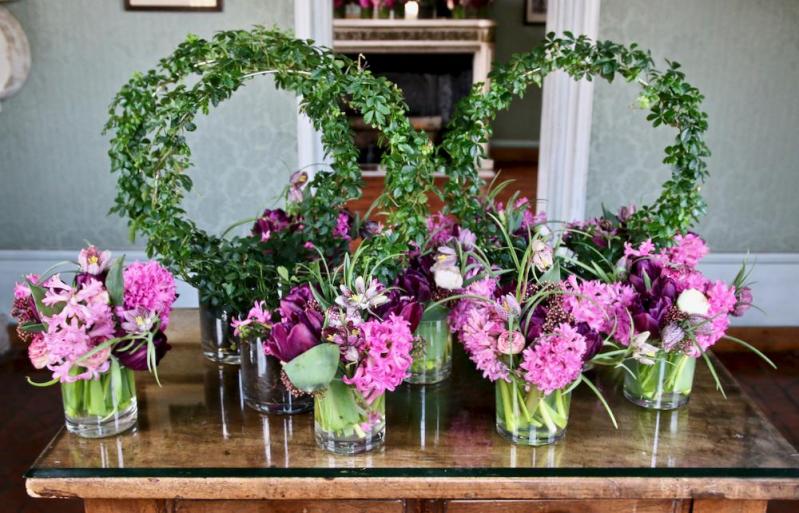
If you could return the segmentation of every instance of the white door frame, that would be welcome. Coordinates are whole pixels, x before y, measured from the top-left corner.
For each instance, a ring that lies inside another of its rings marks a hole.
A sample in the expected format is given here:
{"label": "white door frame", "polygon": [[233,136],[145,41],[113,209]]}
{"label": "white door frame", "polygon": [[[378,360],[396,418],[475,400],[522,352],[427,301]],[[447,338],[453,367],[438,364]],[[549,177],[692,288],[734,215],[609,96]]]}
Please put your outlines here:
{"label": "white door frame", "polygon": [[[549,219],[568,222],[585,218],[586,188],[588,170],[593,98],[593,83],[584,79],[577,82],[560,70],[549,74],[544,80],[541,125],[541,139],[539,152],[538,185],[538,210],[547,212]],[[547,32],[561,33],[568,30],[576,34],[585,34],[595,40],[598,36],[600,0],[549,0],[547,16]]]}
{"label": "white door frame", "polygon": [[[294,29],[296,37],[304,39],[312,39],[318,44],[323,46],[332,47],[333,35],[333,16],[332,3],[328,1],[308,0],[294,0]],[[321,140],[321,135],[313,128],[309,119],[298,111],[297,126],[297,169],[326,162],[325,155]],[[315,167],[309,167],[308,172],[313,173]]]}

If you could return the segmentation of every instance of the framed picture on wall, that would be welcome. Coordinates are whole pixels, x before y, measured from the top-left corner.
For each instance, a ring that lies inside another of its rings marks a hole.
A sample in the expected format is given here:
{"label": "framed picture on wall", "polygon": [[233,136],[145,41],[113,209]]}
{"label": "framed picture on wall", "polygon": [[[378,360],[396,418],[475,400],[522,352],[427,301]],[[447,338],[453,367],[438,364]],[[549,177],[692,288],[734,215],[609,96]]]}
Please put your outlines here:
{"label": "framed picture on wall", "polygon": [[133,11],[222,11],[223,5],[223,0],[124,0],[125,9]]}
{"label": "framed picture on wall", "polygon": [[547,0],[525,0],[525,24],[545,24],[547,15]]}

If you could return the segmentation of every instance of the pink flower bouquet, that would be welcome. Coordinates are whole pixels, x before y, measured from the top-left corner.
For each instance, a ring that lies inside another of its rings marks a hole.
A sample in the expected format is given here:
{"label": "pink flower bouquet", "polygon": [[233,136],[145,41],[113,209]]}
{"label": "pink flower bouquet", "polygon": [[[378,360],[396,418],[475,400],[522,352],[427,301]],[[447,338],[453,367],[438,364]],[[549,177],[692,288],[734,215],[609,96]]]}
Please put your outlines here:
{"label": "pink flower bouquet", "polygon": [[[514,265],[509,270],[486,264],[487,275],[467,285],[450,316],[450,325],[458,334],[467,354],[486,378],[496,383],[496,419],[498,432],[513,443],[535,445],[553,443],[563,436],[567,425],[571,391],[583,381],[602,399],[594,385],[582,376],[586,364],[596,358],[603,346],[611,346],[616,354],[625,352],[613,342],[629,337],[628,307],[633,297],[632,291],[620,285],[581,280],[573,276],[561,281],[557,260],[553,259],[554,250],[541,232],[534,235],[530,229],[529,240],[520,249],[510,244],[506,246]],[[510,241],[510,234],[500,225],[502,234]]]}
{"label": "pink flower bouquet", "polygon": [[388,289],[370,276],[354,276],[353,270],[359,254],[357,250],[352,259],[346,258],[344,264],[322,277],[317,264],[314,283],[297,286],[281,301],[279,312],[271,313],[256,305],[247,317],[234,322],[235,330],[243,337],[258,334],[264,341],[264,352],[282,363],[282,380],[294,395],[314,394],[315,437],[319,446],[332,452],[350,454],[371,450],[382,445],[385,431],[385,392],[395,390],[409,374],[415,327],[421,315],[421,305],[405,298],[390,295]]}
{"label": "pink flower bouquet", "polygon": [[132,371],[153,370],[170,348],[164,333],[176,295],[173,275],[156,262],[136,262],[124,267],[123,258],[112,261],[110,253],[91,246],[80,251],[77,271],[71,284],[64,282],[60,273],[48,276],[28,275],[25,281],[15,286],[12,314],[18,322],[18,334],[28,345],[29,357],[35,368],[51,370],[52,380],[41,385],[61,383],[64,402],[67,428],[78,435],[89,437],[110,436],[134,426],[136,422],[136,404],[135,383]]}
{"label": "pink flower bouquet", "polygon": [[684,405],[690,397],[696,358],[703,357],[715,377],[715,372],[706,351],[725,336],[754,350],[744,342],[726,335],[731,316],[741,316],[750,306],[752,301],[751,290],[744,284],[747,274],[745,265],[732,284],[710,279],[697,269],[698,263],[709,251],[701,237],[690,233],[674,237],[675,246],[658,249],[648,240],[636,246],[626,242],[624,250],[622,286],[633,293],[629,308],[631,314],[633,335],[621,341],[629,347],[630,357],[626,365],[627,369],[624,392],[629,400],[644,407],[658,409],[673,409]]}

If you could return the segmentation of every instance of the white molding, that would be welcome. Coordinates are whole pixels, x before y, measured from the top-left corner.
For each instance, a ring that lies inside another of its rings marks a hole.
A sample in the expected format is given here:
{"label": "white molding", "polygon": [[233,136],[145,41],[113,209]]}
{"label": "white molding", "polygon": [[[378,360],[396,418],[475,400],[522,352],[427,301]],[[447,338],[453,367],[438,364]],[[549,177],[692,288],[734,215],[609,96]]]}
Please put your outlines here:
{"label": "white molding", "polygon": [[[729,253],[716,253],[706,257],[699,267],[711,278],[732,281],[745,258],[752,264],[753,295],[756,305],[765,312],[752,309],[742,318],[733,320],[736,326],[799,326],[799,302],[796,298],[796,293],[799,289],[799,253],[763,253],[757,254]],[[25,273],[42,272],[59,262],[74,259],[77,251],[19,250],[0,250],[0,319],[9,313],[12,299],[13,286]],[[180,281],[178,287],[179,296],[176,306],[182,308],[197,307],[197,290]],[[126,261],[142,260],[147,259],[143,251],[113,250],[116,255],[126,254]]]}
{"label": "white molding", "polygon": [[[333,21],[332,2],[320,2],[313,0],[294,0],[294,29],[296,37],[303,39],[312,39],[319,45],[332,47],[333,31],[332,25]],[[310,120],[305,115],[298,112],[297,125],[297,168],[301,169],[309,166],[308,171],[312,174],[316,164],[327,162],[321,140],[321,136],[313,127]]]}
{"label": "white molding", "polygon": [[489,146],[495,148],[514,148],[535,149],[540,147],[540,140],[518,139],[502,139],[491,139]]}
{"label": "white molding", "polygon": [[[584,79],[577,82],[560,70],[546,76],[543,87],[543,94],[538,179],[538,204],[540,209],[546,211],[550,219],[569,221],[583,219],[585,215],[586,201],[586,191],[593,97],[593,83]],[[600,0],[549,0],[547,16],[547,32],[585,34],[593,39],[598,37]]]}
{"label": "white molding", "polygon": [[754,303],[762,311],[752,308],[741,318],[733,318],[733,325],[740,326],[799,326],[799,302],[796,297],[796,291],[799,291],[799,253],[718,253],[708,255],[699,266],[702,271],[711,278],[731,282],[745,260],[751,265],[751,275],[749,279],[752,283]]}

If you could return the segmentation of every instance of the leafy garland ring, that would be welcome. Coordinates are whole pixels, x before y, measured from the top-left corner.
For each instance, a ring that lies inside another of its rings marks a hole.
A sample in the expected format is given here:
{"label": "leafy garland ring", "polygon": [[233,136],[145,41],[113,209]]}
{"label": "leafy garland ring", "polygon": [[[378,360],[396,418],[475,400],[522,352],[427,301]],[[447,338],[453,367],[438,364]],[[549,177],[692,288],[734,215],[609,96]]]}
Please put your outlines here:
{"label": "leafy garland ring", "polygon": [[[361,112],[367,124],[382,131],[387,150],[383,158],[388,189],[379,204],[390,209],[389,221],[401,229],[392,233],[390,241],[380,237],[374,245],[402,245],[423,235],[424,194],[431,187],[432,165],[425,165],[433,151],[424,134],[412,128],[406,116],[407,107],[397,86],[364,70],[348,59],[277,30],[258,27],[250,31],[238,30],[217,33],[210,41],[192,35],[154,69],[136,75],[118,92],[110,107],[106,131],[114,132],[109,153],[112,172],[118,173],[118,192],[112,212],[128,217],[131,235],[146,234],[148,255],[156,255],[184,280],[196,287],[211,307],[242,311],[256,298],[276,294],[276,290],[263,290],[277,270],[263,268],[258,261],[257,241],[247,237],[222,238],[200,230],[180,206],[184,194],[192,189],[192,181],[186,172],[191,166],[191,152],[184,134],[197,129],[193,119],[228,98],[248,80],[260,75],[273,75],[277,88],[293,91],[302,97],[300,107],[320,133],[333,171],[316,173],[310,187],[316,192],[305,199],[300,207],[306,230],[317,247],[328,248],[342,243],[333,237],[338,213],[348,200],[360,197],[361,172],[344,107],[344,103]],[[191,86],[186,80],[196,75],[197,79]]]}
{"label": "leafy garland ring", "polygon": [[496,66],[489,76],[490,82],[486,91],[483,84],[476,84],[469,95],[458,106],[439,155],[439,165],[445,167],[449,178],[442,194],[450,212],[479,234],[482,205],[473,200],[480,194],[482,184],[475,167],[476,158],[485,156],[483,149],[492,132],[491,123],[499,111],[508,109],[513,98],[522,95],[533,84],[541,87],[545,76],[555,70],[563,70],[576,80],[598,76],[610,82],[619,75],[629,82],[637,81],[643,89],[637,100],[641,108],[650,110],[647,119],[656,127],[662,124],[674,127],[678,132],[674,143],[665,149],[664,163],[672,166],[672,176],[663,184],[661,194],[653,204],[639,208],[628,224],[632,234],[639,239],[651,238],[660,244],[668,244],[676,233],[687,231],[705,213],[706,205],[700,194],[700,186],[709,173],[704,158],[711,155],[702,137],[707,128],[707,115],[700,108],[704,98],[696,88],[687,83],[678,63],[670,62],[666,72],[656,70],[650,53],[633,44],[628,47],[609,41],[592,42],[589,38],[565,32],[561,38],[550,32],[543,44],[528,53],[515,55],[508,64]]}

